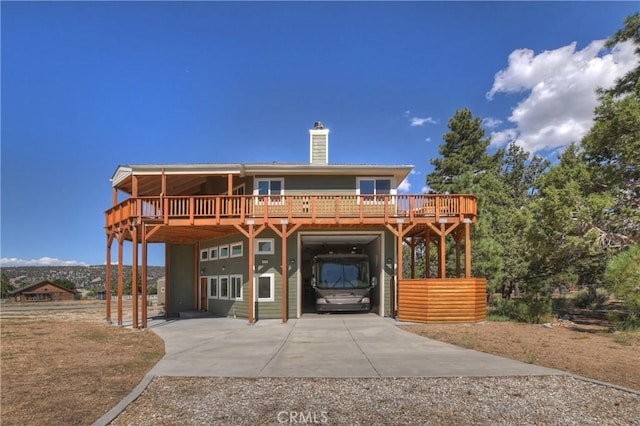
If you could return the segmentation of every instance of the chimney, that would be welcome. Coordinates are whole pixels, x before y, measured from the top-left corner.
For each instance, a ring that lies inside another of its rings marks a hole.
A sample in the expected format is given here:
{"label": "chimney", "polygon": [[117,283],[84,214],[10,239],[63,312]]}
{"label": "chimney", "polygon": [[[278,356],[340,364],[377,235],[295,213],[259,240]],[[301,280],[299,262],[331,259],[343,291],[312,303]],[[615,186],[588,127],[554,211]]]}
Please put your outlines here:
{"label": "chimney", "polygon": [[325,129],[324,124],[319,121],[314,123],[314,129],[309,130],[310,136],[310,164],[328,164],[328,139],[329,129]]}

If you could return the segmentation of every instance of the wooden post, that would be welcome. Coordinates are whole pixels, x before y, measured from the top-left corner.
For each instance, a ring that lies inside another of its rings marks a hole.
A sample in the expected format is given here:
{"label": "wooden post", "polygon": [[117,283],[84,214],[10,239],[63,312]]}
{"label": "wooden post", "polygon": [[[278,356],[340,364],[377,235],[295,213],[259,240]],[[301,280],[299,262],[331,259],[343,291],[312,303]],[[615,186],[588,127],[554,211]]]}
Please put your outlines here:
{"label": "wooden post", "polygon": [[471,257],[471,250],[470,227],[470,223],[466,222],[465,225],[465,272],[466,278],[472,278]]}
{"label": "wooden post", "polygon": [[122,235],[119,235],[118,240],[118,279],[117,314],[117,321],[119,326],[123,326],[123,310],[122,312],[123,304],[123,277],[124,273],[123,266],[123,239]]}
{"label": "wooden post", "polygon": [[398,243],[397,250],[397,270],[398,268],[397,275],[398,279],[397,286],[399,286],[400,282],[403,278],[403,224],[399,222],[398,226],[397,245]]}
{"label": "wooden post", "polygon": [[441,222],[440,227],[440,232],[439,255],[439,270],[440,278],[446,278],[446,235],[445,224]]}
{"label": "wooden post", "polygon": [[164,317],[169,319],[169,304],[171,301],[171,271],[170,267],[171,255],[169,249],[169,244],[165,244],[164,247]]}
{"label": "wooden post", "polygon": [[202,310],[202,307],[198,305],[200,304],[200,294],[199,296],[200,288],[200,284],[199,261],[199,256],[200,256],[199,252],[200,246],[199,242],[194,243],[194,252],[195,250],[194,256],[195,260],[194,265],[194,309],[196,311]]}
{"label": "wooden post", "polygon": [[111,256],[111,250],[112,246],[113,236],[108,236],[107,247],[106,270],[105,296],[106,298],[106,321],[111,323],[111,281],[112,277]]}
{"label": "wooden post", "polygon": [[255,321],[255,267],[254,244],[256,235],[257,235],[265,229],[266,225],[262,225],[256,230],[254,230],[254,224],[248,224],[248,230],[246,230],[240,225],[235,224],[235,227],[248,238],[248,258],[249,277],[248,275],[249,287],[248,320],[249,324],[253,324]]}
{"label": "wooden post", "polygon": [[249,274],[248,278],[249,286],[248,314],[248,320],[249,324],[254,324],[255,320],[254,316],[255,314],[255,267],[254,244],[254,233],[253,224],[248,226],[248,262]]}
{"label": "wooden post", "polygon": [[430,230],[428,229],[426,230],[425,241],[425,278],[430,278],[430,253],[431,239]]}
{"label": "wooden post", "polygon": [[146,224],[145,226],[144,222],[141,227],[142,235],[141,234],[142,256],[142,322],[141,327],[146,330],[147,327],[147,273],[148,275],[147,266],[148,261],[147,256]]}
{"label": "wooden post", "polygon": [[137,231],[137,227],[135,224],[132,231],[132,298],[132,328],[138,328],[138,293],[137,289],[138,269],[138,248]]}
{"label": "wooden post", "polygon": [[461,260],[460,239],[460,234],[458,230],[454,233],[455,242],[456,246],[456,275],[459,279],[461,276]]}
{"label": "wooden post", "polygon": [[287,257],[287,224],[282,224],[282,232],[281,236],[282,246],[282,278],[281,276],[282,284],[282,322],[285,323],[288,321],[288,273],[287,266],[288,268]]}
{"label": "wooden post", "polygon": [[416,248],[415,238],[411,238],[410,244],[411,252],[411,278],[415,280],[415,258],[416,252],[415,248]]}

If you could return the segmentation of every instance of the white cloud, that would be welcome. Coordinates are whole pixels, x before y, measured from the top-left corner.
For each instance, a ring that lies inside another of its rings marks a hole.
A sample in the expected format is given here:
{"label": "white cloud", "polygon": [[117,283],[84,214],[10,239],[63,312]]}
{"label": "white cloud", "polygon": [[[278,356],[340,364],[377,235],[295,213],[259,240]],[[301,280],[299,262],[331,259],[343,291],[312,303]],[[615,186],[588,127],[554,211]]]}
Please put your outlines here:
{"label": "white cloud", "polygon": [[432,189],[428,186],[426,185],[421,188],[421,193],[426,194],[430,192],[431,190]]}
{"label": "white cloud", "polygon": [[431,117],[426,117],[422,118],[418,117],[414,117],[410,119],[410,126],[412,127],[419,126],[423,126],[426,124],[436,124],[437,122],[436,120]]}
{"label": "white cloud", "polygon": [[428,137],[424,140],[427,142],[431,142],[431,138],[429,137]]}
{"label": "white cloud", "polygon": [[46,257],[42,257],[38,259],[30,259],[30,260],[15,258],[0,258],[0,266],[4,267],[27,266],[90,266],[83,262],[72,260],[62,260],[55,258]]}
{"label": "white cloud", "polygon": [[530,49],[517,49],[510,54],[508,67],[498,72],[495,76],[493,86],[487,94],[489,100],[499,93],[526,93],[524,99],[519,102],[508,119],[513,124],[512,128],[492,133],[492,144],[500,146],[513,141],[531,153],[543,150],[554,150],[567,145],[572,142],[579,142],[592,126],[594,109],[598,102],[595,91],[598,87],[611,87],[617,79],[638,65],[638,59],[635,55],[633,45],[628,42],[620,44],[611,50],[604,50],[604,40],[596,40],[580,51],[576,51],[576,43],[553,50],[536,54]]}
{"label": "white cloud", "polygon": [[500,125],[503,121],[499,119],[491,117],[487,117],[482,120],[482,123],[486,128],[491,129],[496,127]]}
{"label": "white cloud", "polygon": [[410,184],[409,180],[407,176],[397,188],[398,192],[403,193],[407,193],[409,192],[411,187],[411,182]]}

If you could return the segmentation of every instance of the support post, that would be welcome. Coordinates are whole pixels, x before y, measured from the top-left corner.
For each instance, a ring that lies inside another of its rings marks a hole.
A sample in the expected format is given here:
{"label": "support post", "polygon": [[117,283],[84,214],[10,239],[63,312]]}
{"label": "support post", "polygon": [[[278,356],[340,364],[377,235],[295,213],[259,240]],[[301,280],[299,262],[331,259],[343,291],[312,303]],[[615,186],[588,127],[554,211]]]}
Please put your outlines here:
{"label": "support post", "polygon": [[106,321],[111,324],[111,281],[112,277],[111,256],[111,252],[113,237],[109,236],[107,241],[106,274],[105,292],[106,308]]}
{"label": "support post", "polygon": [[446,278],[446,233],[445,224],[441,222],[440,227],[440,232],[439,255],[439,268],[440,278]]}
{"label": "support post", "polygon": [[145,330],[147,327],[147,274],[148,276],[147,265],[148,262],[147,255],[146,225],[143,223],[141,227],[142,263],[142,310],[141,327]]}
{"label": "support post", "polygon": [[411,254],[411,278],[415,280],[415,265],[416,247],[415,238],[411,238],[410,242]]}
{"label": "support post", "polygon": [[429,229],[426,230],[425,243],[425,278],[430,278],[430,255],[431,241],[431,237]]}
{"label": "support post", "polygon": [[287,265],[288,267],[287,258],[287,225],[282,223],[282,232],[281,236],[282,246],[282,278],[281,276],[282,284],[282,322],[285,323],[288,321],[288,274]]}
{"label": "support post", "polygon": [[471,259],[471,248],[470,227],[470,223],[466,222],[465,225],[465,272],[466,278],[472,278]]}
{"label": "support post", "polygon": [[460,239],[460,234],[458,230],[454,233],[455,242],[456,246],[456,275],[459,279],[461,276],[461,260]]}
{"label": "support post", "polygon": [[137,226],[134,225],[132,232],[132,300],[132,328],[138,328],[138,290],[137,286],[138,274],[138,251]]}
{"label": "support post", "polygon": [[249,274],[248,279],[249,283],[248,318],[249,324],[254,324],[255,320],[255,285],[255,266],[254,243],[254,233],[253,224],[248,226],[248,262]]}
{"label": "support post", "polygon": [[403,277],[403,223],[398,224],[397,247],[397,261],[398,269],[397,273],[398,281],[398,286]]}
{"label": "support post", "polygon": [[123,267],[123,236],[119,234],[118,241],[118,277],[117,316],[117,320],[118,326],[123,326],[123,310],[122,312],[123,304],[123,278],[124,274]]}

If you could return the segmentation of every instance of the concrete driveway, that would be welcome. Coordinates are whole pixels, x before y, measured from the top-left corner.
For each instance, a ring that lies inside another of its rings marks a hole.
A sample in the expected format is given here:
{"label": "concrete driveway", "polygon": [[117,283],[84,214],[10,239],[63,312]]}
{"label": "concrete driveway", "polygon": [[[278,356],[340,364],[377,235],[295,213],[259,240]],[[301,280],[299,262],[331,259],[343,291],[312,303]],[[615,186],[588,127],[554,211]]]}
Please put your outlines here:
{"label": "concrete driveway", "polygon": [[283,325],[280,320],[263,320],[249,326],[246,321],[227,318],[204,318],[155,322],[149,325],[166,343],[166,356],[148,373],[153,376],[222,376],[245,377],[409,377],[548,375],[567,374],[560,371],[532,365],[431,340],[399,329],[396,321],[372,314],[358,315],[306,315],[300,319],[293,319]]}

